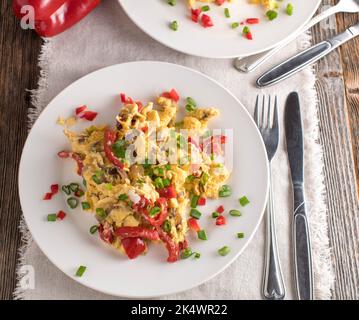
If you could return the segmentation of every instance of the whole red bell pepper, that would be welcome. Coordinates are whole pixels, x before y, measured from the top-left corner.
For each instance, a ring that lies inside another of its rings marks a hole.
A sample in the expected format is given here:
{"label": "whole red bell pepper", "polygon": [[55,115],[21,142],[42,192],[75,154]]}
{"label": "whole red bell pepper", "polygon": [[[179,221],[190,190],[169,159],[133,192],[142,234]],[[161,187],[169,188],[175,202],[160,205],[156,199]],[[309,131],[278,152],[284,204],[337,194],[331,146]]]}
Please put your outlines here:
{"label": "whole red bell pepper", "polygon": [[59,34],[71,27],[82,19],[94,9],[99,4],[101,0],[13,0],[13,11],[17,18],[21,19],[26,13],[21,13],[21,8],[26,5],[32,6],[34,8],[35,16],[35,30],[40,36],[47,37],[51,37]]}

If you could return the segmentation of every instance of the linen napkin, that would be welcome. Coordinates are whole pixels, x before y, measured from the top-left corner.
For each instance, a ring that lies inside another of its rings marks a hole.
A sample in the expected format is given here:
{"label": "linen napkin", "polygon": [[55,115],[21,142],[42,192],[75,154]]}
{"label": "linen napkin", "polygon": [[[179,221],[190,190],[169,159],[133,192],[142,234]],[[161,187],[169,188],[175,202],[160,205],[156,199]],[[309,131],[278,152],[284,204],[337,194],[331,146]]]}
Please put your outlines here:
{"label": "linen napkin", "polygon": [[[285,82],[267,89],[257,89],[253,82],[264,69],[263,68],[251,74],[242,74],[234,69],[232,60],[216,60],[193,57],[172,50],[158,43],[141,31],[129,20],[116,0],[105,1],[88,17],[70,30],[50,40],[44,42],[39,59],[41,74],[37,90],[33,90],[33,107],[29,109],[29,128],[52,98],[74,81],[91,72],[103,67],[124,62],[144,60],[156,60],[172,62],[196,69],[220,82],[239,98],[252,115],[257,94],[277,94],[279,98],[279,111],[281,123],[283,123],[283,105],[287,95],[294,90],[300,94],[304,129],[306,195],[313,252],[315,299],[329,299],[334,279],[327,230],[327,211],[325,200],[323,177],[323,164],[321,147],[318,143],[318,120],[316,107],[315,76],[312,69],[308,68]],[[261,285],[263,270],[265,234],[265,225],[263,221],[252,241],[245,251],[230,267],[210,281],[194,289],[175,295],[163,297],[167,299],[261,299]],[[35,288],[30,290],[23,290],[20,280],[13,295],[17,299],[112,299],[116,298],[87,288],[73,281],[60,271],[45,257],[31,237],[23,220],[20,226],[25,245],[20,249],[18,280],[22,277],[22,265],[32,265],[35,271]],[[287,291],[286,299],[294,299],[291,238],[292,194],[287,157],[282,130],[277,154],[273,162],[273,175],[279,252]],[[309,45],[310,35],[304,35],[273,58],[272,65]]]}

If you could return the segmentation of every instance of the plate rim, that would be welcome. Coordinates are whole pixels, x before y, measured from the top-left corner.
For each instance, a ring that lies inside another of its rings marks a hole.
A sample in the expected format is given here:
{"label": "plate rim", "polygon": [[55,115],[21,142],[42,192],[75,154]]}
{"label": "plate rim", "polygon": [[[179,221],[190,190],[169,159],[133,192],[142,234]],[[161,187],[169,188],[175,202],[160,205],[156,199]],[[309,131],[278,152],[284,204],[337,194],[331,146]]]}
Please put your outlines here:
{"label": "plate rim", "polygon": [[[266,51],[270,50],[282,43],[291,36],[291,34],[279,41],[274,43],[271,45],[259,50],[254,51],[250,53],[246,54],[220,55],[222,56],[207,54],[202,54],[194,53],[185,49],[179,49],[174,47],[174,46],[167,43],[163,40],[156,36],[148,32],[143,28],[142,28],[140,24],[132,18],[130,13],[126,9],[122,3],[123,0],[117,0],[128,18],[143,32],[154,40],[170,49],[192,56],[211,59],[228,59],[243,58],[262,53]],[[304,20],[300,26],[293,32],[296,32],[302,28],[307,24],[317,11],[319,7],[323,0],[314,0],[318,2],[317,3],[314,10],[311,13],[308,18]]]}
{"label": "plate rim", "polygon": [[247,115],[255,128],[255,131],[259,139],[262,150],[266,155],[266,151],[263,139],[253,118],[249,112],[239,99],[228,89],[218,81],[207,75],[199,71],[180,64],[151,60],[144,60],[140,61],[134,61],[116,64],[104,67],[91,72],[74,81],[66,87],[64,88],[53,98],[50,101],[39,114],[28,133],[27,137],[22,150],[17,177],[18,194],[22,212],[22,217],[26,224],[27,229],[30,233],[32,238],[41,251],[52,264],[69,278],[86,287],[96,291],[102,293],[112,296],[124,298],[139,299],[157,298],[185,292],[197,287],[205,283],[214,278],[226,269],[244,252],[255,236],[262,221],[267,203],[269,190],[269,162],[264,160],[266,176],[266,190],[260,216],[253,230],[252,235],[248,239],[245,245],[221,268],[200,282],[196,282],[188,288],[181,290],[169,290],[165,293],[148,295],[116,293],[96,287],[91,284],[84,282],[63,270],[53,261],[52,257],[46,254],[37,238],[32,231],[28,220],[25,213],[24,206],[22,201],[21,180],[25,150],[27,150],[29,143],[29,138],[31,134],[37,127],[40,119],[48,108],[62,93],[86,78],[92,76],[98,72],[124,65],[147,64],[152,64],[169,65],[173,67],[180,68],[190,72],[194,72],[212,82],[221,88],[235,100]]}

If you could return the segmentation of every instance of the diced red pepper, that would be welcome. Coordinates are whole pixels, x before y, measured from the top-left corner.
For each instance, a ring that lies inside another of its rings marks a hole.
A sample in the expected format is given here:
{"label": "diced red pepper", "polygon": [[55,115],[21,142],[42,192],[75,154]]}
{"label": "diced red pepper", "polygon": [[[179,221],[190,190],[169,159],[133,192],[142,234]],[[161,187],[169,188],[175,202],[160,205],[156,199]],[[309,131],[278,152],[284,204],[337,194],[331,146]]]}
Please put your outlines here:
{"label": "diced red pepper", "polygon": [[85,111],[80,117],[80,118],[85,119],[89,121],[93,121],[96,117],[98,113],[97,112],[89,111]]}
{"label": "diced red pepper", "polygon": [[170,262],[176,262],[179,258],[179,245],[175,243],[173,239],[165,232],[162,230],[163,229],[159,227],[157,228],[159,236],[162,241],[166,246],[168,252],[168,256],[167,261]]}
{"label": "diced red pepper", "polygon": [[216,3],[219,7],[220,6],[226,1],[224,0],[216,0],[215,4]]}
{"label": "diced red pepper", "polygon": [[188,248],[188,243],[186,239],[185,240],[179,243],[179,250],[181,251],[187,248]]}
{"label": "diced red pepper", "polygon": [[221,205],[216,209],[216,213],[217,212],[221,214],[224,212],[224,208],[223,205]]}
{"label": "diced red pepper", "polygon": [[162,197],[163,197],[167,199],[176,198],[177,196],[175,189],[173,185],[170,185],[170,186],[162,188],[157,190],[161,198]]}
{"label": "diced red pepper", "polygon": [[253,40],[253,37],[251,32],[247,32],[249,33],[245,33],[247,34],[245,35],[248,40]]}
{"label": "diced red pepper", "polygon": [[135,238],[125,238],[121,240],[121,243],[125,251],[125,252],[129,259],[134,259],[136,258],[146,250],[146,244],[142,239],[138,237],[133,237]]}
{"label": "diced red pepper", "polygon": [[60,151],[59,153],[58,151],[58,156],[61,158],[66,159],[64,158],[69,158],[70,156],[70,152],[64,151]]}
{"label": "diced red pepper", "polygon": [[199,17],[201,13],[201,9],[199,8],[197,9],[191,9],[191,17],[192,21],[193,21],[197,23],[199,19]]}
{"label": "diced red pepper", "polygon": [[136,101],[136,103],[138,107],[138,111],[140,112],[143,107],[143,105],[140,101]]}
{"label": "diced red pepper", "polygon": [[172,101],[178,102],[180,98],[176,90],[175,89],[171,89],[169,92],[163,92],[161,96],[166,98],[169,99],[174,100]]}
{"label": "diced red pepper", "polygon": [[206,205],[206,199],[204,197],[200,197],[198,200],[197,205],[202,206]]}
{"label": "diced red pepper", "polygon": [[224,216],[221,216],[217,217],[216,221],[216,225],[224,225],[226,224],[226,220]]}
{"label": "diced red pepper", "polygon": [[211,27],[214,25],[212,20],[210,16],[206,14],[203,14],[201,18],[201,20],[202,26],[206,28]]}
{"label": "diced red pepper", "polygon": [[61,220],[62,220],[66,217],[66,213],[61,210],[57,213],[57,218]]}
{"label": "diced red pepper", "polygon": [[198,220],[194,218],[190,218],[188,221],[188,225],[191,230],[197,232],[201,230],[201,229],[197,221]]}
{"label": "diced red pepper", "polygon": [[153,241],[158,240],[160,239],[157,231],[155,230],[151,230],[146,228],[140,227],[120,227],[115,230],[115,235],[122,238],[134,238],[138,237],[147,239]]}
{"label": "diced red pepper", "polygon": [[46,193],[43,198],[43,200],[51,200],[53,195],[52,193]]}
{"label": "diced red pepper", "polygon": [[227,137],[225,135],[221,135],[221,144],[226,144],[227,142]]}
{"label": "diced red pepper", "polygon": [[125,97],[127,96],[123,93],[120,93],[121,101],[123,104],[132,104],[133,102],[133,100],[129,97]]}
{"label": "diced red pepper", "polygon": [[59,189],[59,185],[58,184],[54,184],[50,186],[51,191],[53,195],[57,193]]}
{"label": "diced red pepper", "polygon": [[248,18],[247,20],[246,18],[246,23],[249,24],[258,24],[259,23],[259,19],[257,18]]}
{"label": "diced red pepper", "polygon": [[87,107],[86,105],[82,105],[82,106],[77,107],[75,110],[76,115],[78,115],[84,112],[87,108]]}
{"label": "diced red pepper", "polygon": [[148,130],[148,126],[147,125],[141,128],[142,133],[143,131],[145,134]]}
{"label": "diced red pepper", "polygon": [[106,156],[110,162],[114,164],[117,167],[122,170],[124,168],[124,164],[115,156],[112,150],[112,144],[115,143],[117,137],[116,132],[111,131],[110,129],[106,129],[105,131],[104,138],[104,149]]}

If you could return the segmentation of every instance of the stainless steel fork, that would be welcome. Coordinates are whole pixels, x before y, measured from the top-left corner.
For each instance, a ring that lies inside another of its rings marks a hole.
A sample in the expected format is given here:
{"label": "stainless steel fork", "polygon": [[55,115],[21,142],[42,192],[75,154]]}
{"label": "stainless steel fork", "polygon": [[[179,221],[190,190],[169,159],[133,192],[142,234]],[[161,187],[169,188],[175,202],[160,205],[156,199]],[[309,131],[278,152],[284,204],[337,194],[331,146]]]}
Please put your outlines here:
{"label": "stainless steel fork", "polygon": [[254,118],[264,141],[267,153],[269,164],[269,172],[270,184],[268,200],[266,212],[267,213],[266,242],[265,264],[264,271],[262,293],[265,299],[274,300],[280,300],[285,298],[285,287],[280,264],[277,245],[275,222],[275,215],[273,193],[272,185],[271,162],[277,150],[279,139],[279,129],[277,104],[277,97],[275,95],[273,112],[271,112],[271,103],[272,99],[269,95],[267,105],[265,95],[263,95],[262,103],[260,105],[260,97],[257,95]]}

